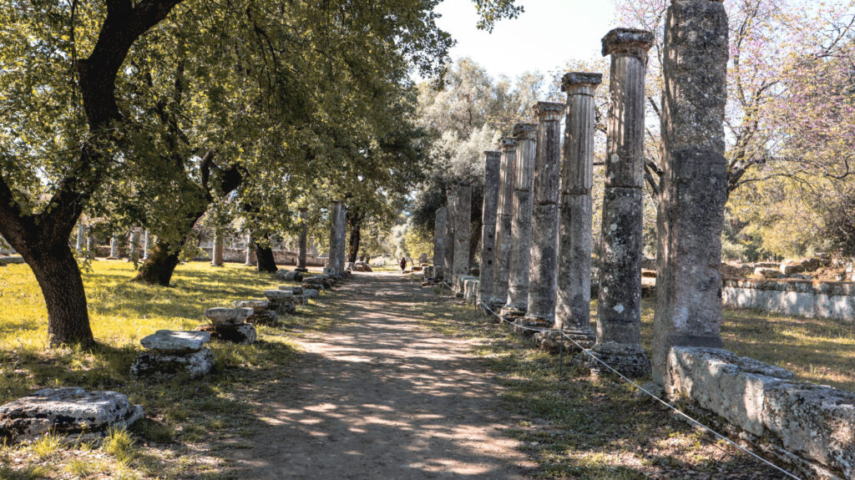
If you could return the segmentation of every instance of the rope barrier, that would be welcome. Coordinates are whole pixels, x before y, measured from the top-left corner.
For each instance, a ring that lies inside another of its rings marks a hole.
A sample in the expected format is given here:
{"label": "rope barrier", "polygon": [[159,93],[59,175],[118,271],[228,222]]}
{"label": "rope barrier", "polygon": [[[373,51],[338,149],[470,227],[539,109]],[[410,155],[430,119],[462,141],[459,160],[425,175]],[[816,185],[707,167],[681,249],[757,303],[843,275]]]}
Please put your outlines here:
{"label": "rope barrier", "polygon": [[[647,390],[612,367],[596,356],[591,350],[585,348],[564,332],[560,332],[562,337],[565,338],[571,342],[584,353],[588,355],[594,360],[619,377],[635,387],[642,392],[695,425],[711,433],[717,438],[745,453],[790,478],[797,480],[802,480],[801,478],[754,453],[685,413],[676,407]],[[479,306],[503,322],[514,327],[528,331],[539,332],[543,332],[543,329],[529,327],[511,322],[494,311],[487,305],[483,302],[479,300]],[[443,281],[441,283],[446,285],[450,289],[454,290],[450,285]],[[562,355],[563,353],[564,344],[562,341]]]}

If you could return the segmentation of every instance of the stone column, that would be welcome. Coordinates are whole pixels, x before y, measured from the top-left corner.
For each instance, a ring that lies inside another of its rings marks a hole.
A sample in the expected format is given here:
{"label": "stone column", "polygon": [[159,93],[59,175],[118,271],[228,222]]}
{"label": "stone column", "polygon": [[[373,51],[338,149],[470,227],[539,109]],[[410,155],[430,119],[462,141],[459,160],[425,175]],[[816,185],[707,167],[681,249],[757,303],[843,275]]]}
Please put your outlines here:
{"label": "stone column", "polygon": [[452,275],[453,282],[452,285],[457,285],[458,278],[461,276],[469,275],[470,269],[469,263],[471,223],[471,187],[468,182],[459,182],[456,189],[455,196],[456,199],[454,213],[454,252],[453,259],[454,263]]}
{"label": "stone column", "polygon": [[435,222],[434,255],[434,260],[435,278],[439,279],[444,277],[444,267],[446,256],[446,246],[448,222],[447,214],[448,210],[445,206],[436,211]]}
{"label": "stone column", "polygon": [[143,251],[142,260],[144,261],[148,259],[150,248],[151,250],[151,238],[149,230],[145,230],[143,236]]}
{"label": "stone column", "polygon": [[219,231],[215,231],[213,240],[212,249],[212,259],[211,266],[221,267],[223,266],[224,244],[223,234]]}
{"label": "stone column", "polygon": [[78,225],[78,229],[76,243],[76,250],[79,255],[84,249],[86,241],[86,225],[81,221]]}
{"label": "stone column", "polygon": [[89,258],[95,260],[97,252],[97,247],[96,240],[90,227],[87,237],[87,249],[89,254]]}
{"label": "stone column", "polygon": [[727,169],[723,125],[727,97],[726,80],[729,51],[727,14],[721,0],[673,0],[666,17],[664,52],[664,90],[662,106],[662,134],[664,157],[658,217],[659,231],[657,297],[654,331],[654,381],[668,388],[666,362],[672,346],[721,347],[722,296],[720,235],[723,227],[727,182]]}
{"label": "stone column", "polygon": [[528,298],[532,228],[532,195],[535,157],[537,148],[536,144],[537,128],[535,124],[516,124],[514,128],[514,136],[517,141],[513,201],[513,217],[512,224],[508,292],[507,304],[502,308],[501,315],[510,318],[518,318],[526,315]]}
{"label": "stone column", "polygon": [[118,259],[120,256],[120,242],[118,237],[114,235],[111,237],[110,244],[110,259]]}
{"label": "stone column", "polygon": [[[602,218],[597,334],[597,342],[593,349],[601,359],[625,375],[638,377],[650,372],[650,363],[642,349],[640,341],[641,306],[641,264],[643,257],[643,193],[645,82],[647,55],[654,38],[651,32],[616,28],[602,40],[604,56],[611,55],[611,71],[605,189]],[[599,370],[597,363],[591,362],[592,369]]]}
{"label": "stone column", "polygon": [[140,233],[137,229],[132,230],[130,235],[129,256],[129,261],[134,262],[139,261],[140,255],[139,240],[140,242]]}
{"label": "stone column", "polygon": [[497,214],[496,241],[496,265],[494,271],[494,279],[491,298],[488,303],[489,308],[498,314],[507,301],[511,250],[511,242],[513,211],[513,196],[515,176],[516,152],[516,139],[506,138],[501,140],[502,156],[500,170],[500,183]]}
{"label": "stone column", "polygon": [[345,271],[346,249],[346,231],[347,219],[346,220],[347,207],[343,202],[339,208],[337,221],[338,227],[336,231],[339,237],[337,241],[339,252],[336,257],[337,261],[336,270],[336,274],[341,274]]}
{"label": "stone column", "polygon": [[329,211],[331,227],[329,251],[329,267],[335,271],[335,274],[339,274],[342,272],[338,270],[339,260],[339,256],[343,253],[340,244],[344,238],[343,233],[339,232],[340,226],[339,218],[341,214],[342,206],[343,206],[341,201],[333,201]]}
{"label": "stone column", "polygon": [[307,258],[308,224],[307,208],[299,208],[299,218],[302,225],[299,238],[298,247],[298,254],[297,267],[294,271],[301,272],[307,272]]}
{"label": "stone column", "polygon": [[255,249],[251,234],[249,232],[246,237],[245,258],[244,266],[254,266],[257,262]]}
{"label": "stone column", "polygon": [[564,76],[562,88],[568,95],[564,149],[564,162],[562,167],[561,206],[559,234],[559,265],[555,328],[564,332],[583,348],[592,348],[596,338],[590,324],[592,249],[593,245],[592,234],[593,211],[592,202],[594,139],[596,116],[595,91],[602,82],[602,75],[595,73],[569,73]]}
{"label": "stone column", "polygon": [[496,236],[500,179],[501,152],[489,151],[484,153],[486,157],[484,195],[482,215],[482,237],[481,264],[479,284],[479,293],[478,300],[487,304],[492,296],[496,265]]}
{"label": "stone column", "polygon": [[551,328],[554,324],[557,289],[558,233],[559,226],[561,119],[565,110],[565,105],[561,103],[538,102],[534,107],[534,112],[538,119],[536,149],[533,184],[532,233],[528,297],[528,308],[523,323],[531,326]]}
{"label": "stone column", "polygon": [[454,185],[447,190],[447,216],[448,218],[446,234],[446,242],[445,263],[444,261],[445,282],[450,284],[454,289],[453,278],[454,256],[454,237],[455,215],[456,195]]}

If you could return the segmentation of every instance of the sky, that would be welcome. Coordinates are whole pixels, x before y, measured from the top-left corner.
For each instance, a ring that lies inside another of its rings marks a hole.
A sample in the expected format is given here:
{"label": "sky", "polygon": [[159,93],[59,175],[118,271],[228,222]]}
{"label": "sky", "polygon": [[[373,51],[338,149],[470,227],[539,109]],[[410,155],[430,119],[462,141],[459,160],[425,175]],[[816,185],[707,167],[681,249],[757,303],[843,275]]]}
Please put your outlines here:
{"label": "sky", "polygon": [[512,79],[527,71],[539,71],[545,74],[562,66],[571,58],[585,59],[600,55],[600,39],[614,26],[614,9],[612,0],[518,0],[518,4],[524,6],[525,10],[517,19],[499,21],[491,34],[476,28],[478,18],[472,0],[445,0],[436,10],[443,15],[438,22],[439,27],[450,33],[458,43],[451,51],[452,60],[468,57],[485,68],[493,76],[506,75]]}

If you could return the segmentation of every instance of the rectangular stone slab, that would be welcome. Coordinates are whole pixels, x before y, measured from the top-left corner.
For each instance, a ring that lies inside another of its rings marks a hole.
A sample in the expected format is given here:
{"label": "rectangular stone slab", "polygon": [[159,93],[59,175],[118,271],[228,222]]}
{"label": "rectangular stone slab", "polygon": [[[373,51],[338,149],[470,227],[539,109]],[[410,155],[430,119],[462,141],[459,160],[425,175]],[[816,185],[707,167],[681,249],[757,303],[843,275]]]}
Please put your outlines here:
{"label": "rectangular stone slab", "polygon": [[200,351],[210,340],[210,334],[202,332],[182,331],[161,330],[153,334],[146,337],[141,340],[141,344],[148,350],[175,355],[188,354]]}

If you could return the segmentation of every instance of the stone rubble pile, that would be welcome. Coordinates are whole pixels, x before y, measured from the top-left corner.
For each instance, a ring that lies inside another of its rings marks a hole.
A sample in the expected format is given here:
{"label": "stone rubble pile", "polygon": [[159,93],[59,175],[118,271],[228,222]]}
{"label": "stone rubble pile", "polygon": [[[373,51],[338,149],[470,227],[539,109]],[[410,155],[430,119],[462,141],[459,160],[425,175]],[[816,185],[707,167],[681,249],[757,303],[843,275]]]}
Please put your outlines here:
{"label": "stone rubble pile", "polygon": [[129,427],[144,416],[142,407],[130,403],[126,395],[111,391],[99,391],[89,392],[77,386],[57,389],[44,389],[4,405],[0,406],[0,439],[11,442],[33,440],[49,432],[72,435],[84,441],[90,441],[105,436],[111,428]]}
{"label": "stone rubble pile", "polygon": [[204,346],[211,340],[211,334],[206,332],[160,330],[142,339],[141,343],[146,351],[139,356],[131,367],[131,373],[136,376],[187,374],[191,378],[199,378],[210,372],[214,364],[214,356],[212,351]]}

